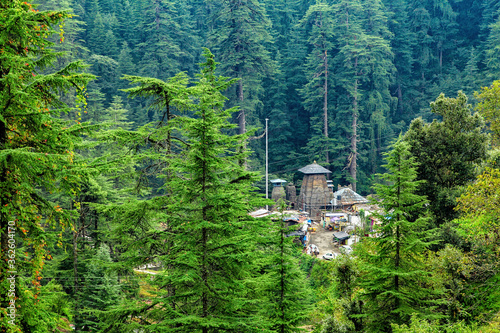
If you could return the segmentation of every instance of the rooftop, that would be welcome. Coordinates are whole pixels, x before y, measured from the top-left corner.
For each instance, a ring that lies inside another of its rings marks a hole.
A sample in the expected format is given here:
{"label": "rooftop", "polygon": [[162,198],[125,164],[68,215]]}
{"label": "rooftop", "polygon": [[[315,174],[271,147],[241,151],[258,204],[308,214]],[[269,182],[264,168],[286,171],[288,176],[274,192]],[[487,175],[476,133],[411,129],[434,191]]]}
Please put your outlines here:
{"label": "rooftop", "polygon": [[341,197],[341,200],[342,204],[346,205],[357,204],[367,203],[369,202],[367,199],[355,192],[349,187],[345,187],[340,189],[334,193],[334,198]]}
{"label": "rooftop", "polygon": [[331,173],[331,171],[317,164],[315,160],[314,163],[306,166],[298,170],[299,171],[305,174],[324,174]]}

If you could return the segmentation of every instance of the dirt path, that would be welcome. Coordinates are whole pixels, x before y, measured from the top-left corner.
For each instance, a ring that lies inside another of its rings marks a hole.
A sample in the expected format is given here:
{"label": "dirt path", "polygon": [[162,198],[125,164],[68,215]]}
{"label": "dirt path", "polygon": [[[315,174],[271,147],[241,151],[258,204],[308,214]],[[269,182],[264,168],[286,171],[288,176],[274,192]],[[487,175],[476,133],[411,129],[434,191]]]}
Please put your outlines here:
{"label": "dirt path", "polygon": [[314,244],[318,247],[320,254],[319,252],[318,258],[322,258],[322,255],[326,253],[340,253],[338,247],[334,247],[332,242],[333,236],[333,231],[328,231],[323,228],[320,224],[313,224],[313,227],[316,227],[316,232],[310,232],[310,240],[309,244]]}

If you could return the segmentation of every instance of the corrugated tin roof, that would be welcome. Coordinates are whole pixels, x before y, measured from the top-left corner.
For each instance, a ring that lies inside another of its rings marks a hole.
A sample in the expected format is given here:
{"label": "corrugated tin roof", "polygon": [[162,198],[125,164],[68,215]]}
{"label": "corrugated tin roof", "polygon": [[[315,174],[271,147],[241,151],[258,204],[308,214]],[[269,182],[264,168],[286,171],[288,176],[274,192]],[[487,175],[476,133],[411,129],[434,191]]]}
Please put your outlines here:
{"label": "corrugated tin roof", "polygon": [[260,217],[264,217],[269,215],[270,213],[270,211],[266,209],[260,209],[253,212],[251,212],[248,214],[255,218]]}
{"label": "corrugated tin roof", "polygon": [[340,232],[334,232],[333,234],[334,238],[339,239],[337,240],[342,241],[350,238],[350,235],[343,231],[338,231]]}
{"label": "corrugated tin roof", "polygon": [[299,171],[305,174],[323,174],[332,173],[329,170],[319,165],[315,162],[314,163],[306,166],[298,170]]}
{"label": "corrugated tin roof", "polygon": [[353,204],[366,203],[370,202],[367,199],[353,191],[350,187],[346,187],[334,192],[334,198],[341,197],[341,200],[342,204]]}

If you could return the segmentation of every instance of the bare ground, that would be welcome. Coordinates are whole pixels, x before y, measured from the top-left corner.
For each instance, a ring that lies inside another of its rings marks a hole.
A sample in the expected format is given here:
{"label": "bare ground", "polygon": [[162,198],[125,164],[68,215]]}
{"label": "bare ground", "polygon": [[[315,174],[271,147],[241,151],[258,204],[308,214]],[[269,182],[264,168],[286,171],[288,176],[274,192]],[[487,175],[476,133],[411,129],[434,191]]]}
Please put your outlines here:
{"label": "bare ground", "polygon": [[322,258],[323,254],[328,253],[340,253],[338,247],[336,247],[332,241],[333,237],[333,231],[328,231],[323,228],[320,224],[313,223],[312,227],[316,227],[316,232],[310,232],[310,239],[309,244],[314,244],[318,247],[319,251],[318,258]]}

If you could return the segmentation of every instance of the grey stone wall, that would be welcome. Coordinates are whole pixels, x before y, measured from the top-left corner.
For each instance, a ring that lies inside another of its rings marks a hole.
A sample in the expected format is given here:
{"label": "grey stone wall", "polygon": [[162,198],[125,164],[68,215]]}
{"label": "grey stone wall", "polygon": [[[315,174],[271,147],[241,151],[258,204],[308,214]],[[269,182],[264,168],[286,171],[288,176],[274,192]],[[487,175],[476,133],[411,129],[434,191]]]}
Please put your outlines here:
{"label": "grey stone wall", "polygon": [[331,191],[329,191],[326,180],[326,176],[323,174],[313,174],[311,175],[305,175],[303,179],[299,197],[298,208],[309,212],[311,218],[316,219],[320,217],[320,207],[328,205],[331,195]]}

